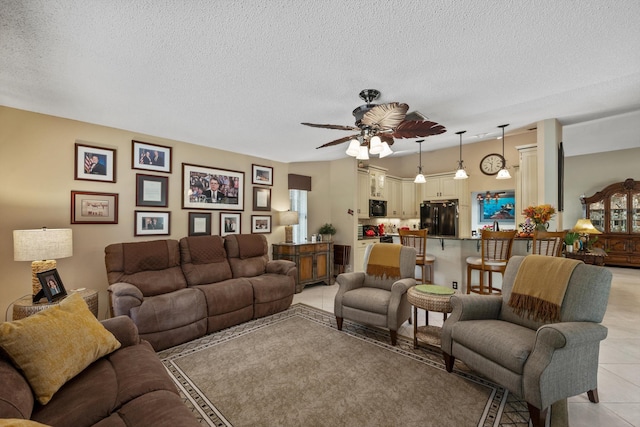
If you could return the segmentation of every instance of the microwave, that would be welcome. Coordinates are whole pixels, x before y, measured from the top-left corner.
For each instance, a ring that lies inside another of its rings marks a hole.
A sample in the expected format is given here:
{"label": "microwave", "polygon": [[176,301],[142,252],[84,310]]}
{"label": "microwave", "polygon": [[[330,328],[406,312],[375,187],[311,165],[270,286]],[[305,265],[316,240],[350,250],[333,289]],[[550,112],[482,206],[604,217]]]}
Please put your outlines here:
{"label": "microwave", "polygon": [[387,217],[387,201],[369,199],[369,217]]}

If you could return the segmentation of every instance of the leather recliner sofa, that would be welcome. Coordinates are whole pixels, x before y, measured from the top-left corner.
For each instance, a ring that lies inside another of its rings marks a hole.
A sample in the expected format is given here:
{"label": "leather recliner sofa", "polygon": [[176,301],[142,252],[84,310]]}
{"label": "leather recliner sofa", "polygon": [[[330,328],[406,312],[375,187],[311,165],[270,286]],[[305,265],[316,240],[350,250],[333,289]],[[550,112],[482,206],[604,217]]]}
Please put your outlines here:
{"label": "leather recliner sofa", "polygon": [[180,241],[169,239],[141,242],[111,244],[105,248],[105,261],[109,285],[112,315],[126,315],[132,319],[138,328],[141,338],[149,341],[156,351],[177,345],[225,328],[282,311],[289,307],[293,300],[297,270],[294,262],[283,260],[269,260],[267,239],[261,234],[248,234],[244,235],[183,237]]}

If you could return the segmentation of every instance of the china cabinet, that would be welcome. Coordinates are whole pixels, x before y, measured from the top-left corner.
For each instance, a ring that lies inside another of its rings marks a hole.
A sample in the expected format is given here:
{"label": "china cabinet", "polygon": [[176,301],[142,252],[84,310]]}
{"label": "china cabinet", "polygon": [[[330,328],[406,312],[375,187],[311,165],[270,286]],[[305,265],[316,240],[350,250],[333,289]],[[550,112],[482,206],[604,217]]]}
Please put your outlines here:
{"label": "china cabinet", "polygon": [[607,265],[630,266],[640,266],[640,182],[630,178],[624,181],[612,184],[591,196],[583,199],[585,205],[586,215],[597,229],[603,233],[593,245],[602,248],[608,253],[604,261]]}

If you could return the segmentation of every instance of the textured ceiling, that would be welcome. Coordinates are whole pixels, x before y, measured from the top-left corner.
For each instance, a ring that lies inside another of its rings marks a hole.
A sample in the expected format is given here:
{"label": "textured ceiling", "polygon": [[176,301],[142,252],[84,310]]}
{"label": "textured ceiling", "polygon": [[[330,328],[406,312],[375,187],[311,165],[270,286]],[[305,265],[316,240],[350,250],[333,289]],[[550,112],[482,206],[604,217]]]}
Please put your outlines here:
{"label": "textured ceiling", "polygon": [[[447,128],[447,133],[427,138],[423,150],[437,149],[458,144],[457,130],[466,130],[465,144],[497,135],[499,123],[511,123],[510,129],[525,128],[539,120],[557,117],[564,126],[640,110],[640,1],[565,0],[511,1],[340,0],[202,1],[119,0],[37,1],[0,0],[0,105],[4,105],[287,162],[343,158],[346,145],[316,150],[322,144],[349,134],[344,131],[309,128],[299,122],[353,125],[352,109],[363,103],[357,95],[365,87],[381,90],[380,102],[401,101]],[[417,151],[413,140],[397,140],[394,149],[407,153]],[[580,144],[589,144],[588,135]]]}

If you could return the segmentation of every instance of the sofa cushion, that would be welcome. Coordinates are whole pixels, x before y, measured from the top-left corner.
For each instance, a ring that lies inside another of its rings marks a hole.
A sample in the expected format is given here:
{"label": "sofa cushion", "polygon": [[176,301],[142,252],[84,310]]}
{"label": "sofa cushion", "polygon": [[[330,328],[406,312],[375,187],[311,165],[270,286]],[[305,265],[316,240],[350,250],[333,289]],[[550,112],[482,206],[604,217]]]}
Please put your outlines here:
{"label": "sofa cushion", "polygon": [[131,274],[143,271],[152,271],[163,270],[170,267],[169,262],[169,254],[166,242],[162,240],[154,241],[130,243],[123,243],[124,269],[125,274]]}
{"label": "sofa cushion", "polygon": [[226,252],[224,248],[224,240],[219,236],[193,236],[180,239],[181,265],[186,279],[189,286],[199,285],[218,282],[232,278],[231,268],[227,260]]}
{"label": "sofa cushion", "polygon": [[131,318],[137,326],[140,334],[146,334],[161,331],[166,331],[194,323],[206,317],[206,302],[204,296],[199,290],[191,288],[186,288],[177,291],[149,297],[145,298],[143,304],[138,307],[133,308],[130,313]]}
{"label": "sofa cushion", "polygon": [[29,385],[25,378],[17,371],[10,361],[0,355],[0,377],[2,381],[0,388],[0,419],[9,418],[21,418],[30,419],[34,404],[33,394]]}
{"label": "sofa cushion", "polygon": [[43,404],[47,403],[59,388],[97,359],[116,350],[121,345],[115,338],[93,315],[79,293],[73,293],[58,305],[42,311],[24,319],[0,324],[0,345],[24,374],[35,393],[38,401]]}
{"label": "sofa cushion", "polygon": [[245,259],[262,256],[267,253],[268,248],[265,248],[265,244],[263,236],[254,234],[235,235],[237,240],[239,249],[239,255],[241,259]]}

